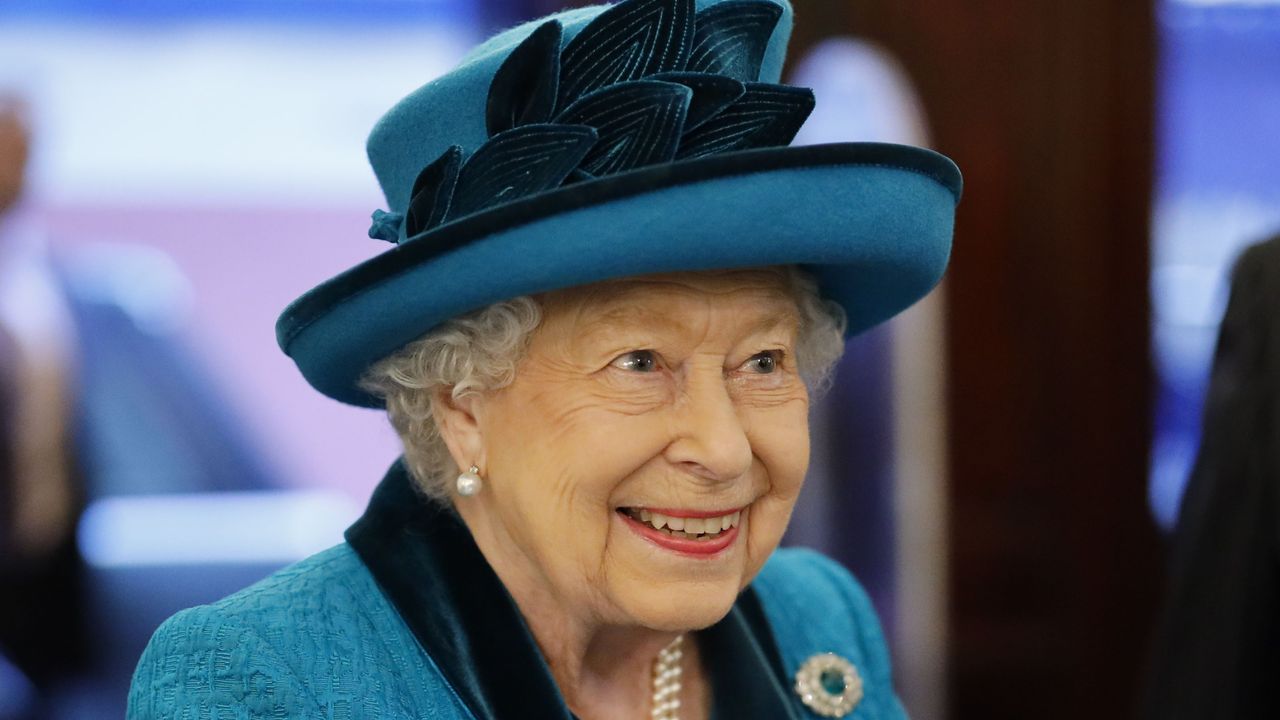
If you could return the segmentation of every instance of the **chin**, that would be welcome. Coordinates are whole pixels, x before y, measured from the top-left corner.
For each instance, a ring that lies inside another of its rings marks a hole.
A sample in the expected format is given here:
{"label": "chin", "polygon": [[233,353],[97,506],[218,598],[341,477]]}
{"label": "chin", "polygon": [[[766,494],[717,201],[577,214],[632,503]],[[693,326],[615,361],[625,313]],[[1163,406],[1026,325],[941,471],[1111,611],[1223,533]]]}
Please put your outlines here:
{"label": "chin", "polygon": [[722,620],[735,604],[750,569],[748,548],[751,532],[747,518],[743,515],[741,526],[726,531],[718,538],[692,540],[664,535],[619,511],[615,512],[611,529],[615,534],[610,544],[615,550],[610,559],[611,571],[605,576],[610,579],[612,603],[621,612],[627,623],[662,631],[681,632],[706,628]]}
{"label": "chin", "polygon": [[673,583],[671,587],[665,588],[651,597],[637,598],[629,614],[635,619],[636,624],[656,630],[672,632],[682,632],[698,630],[714,625],[728,614],[737,598],[737,586],[711,587],[701,583]]}

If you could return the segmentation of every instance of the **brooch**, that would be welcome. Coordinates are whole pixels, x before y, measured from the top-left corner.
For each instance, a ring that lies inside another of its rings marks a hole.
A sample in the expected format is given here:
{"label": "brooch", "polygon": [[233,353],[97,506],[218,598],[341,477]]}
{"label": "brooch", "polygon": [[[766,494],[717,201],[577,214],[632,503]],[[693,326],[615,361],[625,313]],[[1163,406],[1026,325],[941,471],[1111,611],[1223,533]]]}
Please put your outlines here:
{"label": "brooch", "polygon": [[804,704],[818,715],[835,718],[847,716],[854,710],[863,697],[863,682],[854,665],[844,658],[831,652],[811,656],[797,671],[795,679],[795,689]]}

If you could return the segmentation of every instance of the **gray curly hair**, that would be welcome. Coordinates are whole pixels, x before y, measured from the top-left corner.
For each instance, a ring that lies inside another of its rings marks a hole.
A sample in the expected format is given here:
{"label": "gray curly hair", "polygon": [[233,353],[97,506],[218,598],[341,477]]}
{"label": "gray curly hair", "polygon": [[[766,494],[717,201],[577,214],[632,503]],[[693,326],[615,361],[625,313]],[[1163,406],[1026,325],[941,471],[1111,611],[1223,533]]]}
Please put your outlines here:
{"label": "gray curly hair", "polygon": [[[448,506],[453,477],[459,472],[433,418],[432,395],[442,388],[450,388],[453,399],[500,389],[511,383],[531,337],[541,322],[542,310],[537,300],[527,295],[500,302],[450,320],[371,367],[362,378],[360,387],[384,400],[390,421],[403,443],[406,463],[424,495]],[[796,355],[800,373],[812,395],[820,395],[829,387],[834,367],[844,350],[845,313],[838,304],[822,299],[812,276],[792,265],[785,268],[788,288],[798,305],[801,323]]]}

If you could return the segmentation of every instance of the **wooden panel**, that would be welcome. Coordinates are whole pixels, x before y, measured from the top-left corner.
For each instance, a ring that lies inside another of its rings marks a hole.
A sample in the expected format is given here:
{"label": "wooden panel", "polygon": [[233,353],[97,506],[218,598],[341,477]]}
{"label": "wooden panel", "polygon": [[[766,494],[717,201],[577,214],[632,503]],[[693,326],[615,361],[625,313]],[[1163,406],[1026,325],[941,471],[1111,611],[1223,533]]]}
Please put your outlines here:
{"label": "wooden panel", "polygon": [[1136,691],[1159,580],[1160,548],[1145,502],[1152,374],[1149,362],[1148,222],[1152,159],[1154,24],[1150,0],[1116,3],[1109,0],[989,0],[961,3],[932,0],[796,0],[798,50],[827,35],[849,33],[881,42],[901,59],[923,94],[937,148],[956,159],[967,177],[948,289],[951,474],[951,718],[1127,717]]}

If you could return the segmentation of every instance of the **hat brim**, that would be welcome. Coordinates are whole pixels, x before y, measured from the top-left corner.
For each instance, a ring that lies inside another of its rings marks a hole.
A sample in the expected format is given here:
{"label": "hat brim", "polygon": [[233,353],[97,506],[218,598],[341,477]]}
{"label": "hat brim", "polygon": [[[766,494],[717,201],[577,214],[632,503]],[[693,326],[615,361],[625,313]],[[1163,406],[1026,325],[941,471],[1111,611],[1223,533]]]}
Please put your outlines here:
{"label": "hat brim", "polygon": [[531,196],[446,224],[409,240],[334,277],[294,301],[277,320],[277,341],[313,387],[340,402],[378,408],[383,403],[357,386],[366,369],[449,318],[513,297],[641,274],[798,264],[816,273],[823,295],[844,306],[850,336],[888,319],[928,293],[940,279],[950,255],[955,207],[961,192],[960,172],[947,157],[922,148],[874,143],[851,143],[752,150],[644,168]]}

